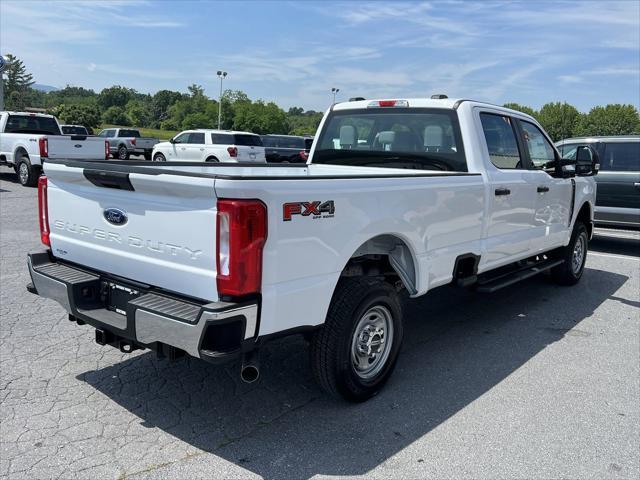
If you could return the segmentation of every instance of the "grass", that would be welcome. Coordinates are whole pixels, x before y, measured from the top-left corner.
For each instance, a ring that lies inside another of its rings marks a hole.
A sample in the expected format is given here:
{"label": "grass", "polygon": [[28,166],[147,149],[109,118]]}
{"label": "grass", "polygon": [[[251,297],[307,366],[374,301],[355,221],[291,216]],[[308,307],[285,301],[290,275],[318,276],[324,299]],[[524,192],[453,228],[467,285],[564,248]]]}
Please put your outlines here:
{"label": "grass", "polygon": [[141,136],[146,137],[152,137],[157,138],[160,140],[168,140],[176,135],[179,131],[173,131],[157,129],[153,129],[133,127],[126,127],[115,125],[102,124],[96,131],[97,134],[101,129],[110,128],[129,128],[136,129],[140,131]]}

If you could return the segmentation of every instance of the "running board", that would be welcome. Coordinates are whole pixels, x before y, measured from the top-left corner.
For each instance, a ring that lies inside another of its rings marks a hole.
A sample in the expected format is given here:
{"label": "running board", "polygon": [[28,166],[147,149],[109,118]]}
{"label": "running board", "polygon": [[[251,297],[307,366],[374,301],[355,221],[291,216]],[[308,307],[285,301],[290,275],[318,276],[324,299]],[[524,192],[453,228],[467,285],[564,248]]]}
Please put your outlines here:
{"label": "running board", "polygon": [[531,266],[507,274],[503,274],[492,278],[480,279],[476,287],[476,291],[483,293],[491,293],[536,275],[564,263],[564,259],[548,259]]}

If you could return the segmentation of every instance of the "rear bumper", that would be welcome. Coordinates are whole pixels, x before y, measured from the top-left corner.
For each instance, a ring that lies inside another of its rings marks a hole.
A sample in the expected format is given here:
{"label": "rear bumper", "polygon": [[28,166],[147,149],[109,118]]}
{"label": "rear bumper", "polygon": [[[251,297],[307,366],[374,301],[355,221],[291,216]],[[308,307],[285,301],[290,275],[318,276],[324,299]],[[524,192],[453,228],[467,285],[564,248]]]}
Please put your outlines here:
{"label": "rear bumper", "polygon": [[[149,348],[170,355],[185,353],[197,358],[216,363],[226,361],[254,348],[258,325],[259,305],[257,299],[241,303],[218,302],[202,303],[186,298],[157,291],[151,287],[61,262],[51,258],[48,252],[29,254],[28,265],[33,285],[27,286],[31,292],[56,301],[67,310],[70,319],[82,324],[86,323],[96,328],[96,339],[99,343],[113,345],[124,351],[140,348]],[[114,283],[129,287],[137,293],[122,308],[120,313],[107,308],[107,289]]]}

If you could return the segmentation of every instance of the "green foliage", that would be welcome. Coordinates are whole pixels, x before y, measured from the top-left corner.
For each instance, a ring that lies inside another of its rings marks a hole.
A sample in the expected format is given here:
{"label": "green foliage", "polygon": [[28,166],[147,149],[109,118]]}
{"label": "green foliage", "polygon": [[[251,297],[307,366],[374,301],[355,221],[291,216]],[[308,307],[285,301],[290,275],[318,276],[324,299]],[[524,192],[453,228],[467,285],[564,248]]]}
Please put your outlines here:
{"label": "green foliage", "polygon": [[290,134],[297,135],[315,135],[317,129],[323,115],[321,112],[316,112],[312,110],[304,112],[302,108],[293,107],[288,110],[287,118],[290,128]]}
{"label": "green foliage", "polygon": [[263,101],[259,100],[253,103],[251,102],[239,102],[234,105],[235,114],[233,124],[233,129],[238,130],[247,131],[260,134],[274,133],[275,134],[285,134],[289,132],[289,127],[285,112],[272,102],[265,104]]}
{"label": "green foliage", "polygon": [[113,86],[108,88],[103,89],[97,97],[97,101],[101,109],[106,112],[110,107],[116,106],[124,108],[134,95],[135,94],[135,90],[120,86]]}
{"label": "green foliage", "polygon": [[167,120],[168,116],[168,111],[171,106],[181,99],[183,95],[179,92],[167,90],[159,90],[152,98],[150,108],[150,125],[155,127],[160,126],[161,122]]}
{"label": "green foliage", "polygon": [[145,102],[141,100],[130,100],[126,105],[125,109],[126,115],[130,118],[133,125],[149,125],[150,121],[149,119],[150,115],[149,106],[150,102]]}
{"label": "green foliage", "polygon": [[617,135],[640,134],[640,116],[637,109],[633,105],[609,104],[604,107],[600,106],[592,108],[588,114],[580,116],[575,129],[575,135],[585,136],[608,135]]}
{"label": "green foliage", "polygon": [[574,136],[577,122],[579,118],[580,114],[576,108],[566,103],[557,102],[545,104],[539,111],[537,118],[554,142]]}
{"label": "green foliage", "polygon": [[503,107],[512,109],[529,115],[533,117],[537,117],[537,112],[533,109],[530,107],[518,104],[519,103],[504,103]]}
{"label": "green foliage", "polygon": [[23,62],[12,54],[7,54],[6,57],[9,64],[2,73],[2,80],[4,89],[5,103],[5,108],[12,110],[21,110],[30,105],[32,99],[37,92],[31,88],[34,82],[32,74],[27,72]]}
{"label": "green foliage", "polygon": [[62,104],[52,110],[51,113],[57,117],[62,124],[66,124],[81,125],[91,129],[98,127],[100,125],[101,119],[100,113],[96,105],[68,105]]}
{"label": "green foliage", "polygon": [[203,112],[199,112],[197,113],[191,113],[185,116],[184,120],[182,121],[181,128],[184,130],[203,128],[214,128],[211,118]]}
{"label": "green foliage", "polygon": [[102,120],[104,123],[113,124],[124,126],[131,126],[132,124],[131,119],[127,115],[123,107],[115,106],[111,106],[104,112],[102,116]]}

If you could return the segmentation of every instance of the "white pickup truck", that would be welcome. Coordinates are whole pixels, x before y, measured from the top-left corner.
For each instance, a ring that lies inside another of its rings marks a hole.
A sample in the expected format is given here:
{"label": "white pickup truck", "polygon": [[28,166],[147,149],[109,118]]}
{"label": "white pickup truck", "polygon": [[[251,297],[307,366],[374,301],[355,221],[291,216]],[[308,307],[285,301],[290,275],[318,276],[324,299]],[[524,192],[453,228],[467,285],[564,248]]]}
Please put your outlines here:
{"label": "white pickup truck", "polygon": [[440,99],[354,101],[335,105],[325,114],[306,164],[295,165],[111,162],[102,164],[66,160],[46,162],[39,192],[41,238],[48,251],[28,255],[32,292],[56,300],[68,311],[70,320],[95,327],[97,343],[116,346],[125,353],[142,347],[156,350],[160,356],[176,357],[184,353],[215,363],[242,356],[241,377],[248,382],[258,378],[258,350],[265,342],[279,336],[301,333],[310,341],[311,366],[324,390],[352,401],[362,401],[377,393],[391,374],[399,352],[403,334],[400,290],[415,298],[437,287],[451,283],[489,293],[546,270],[562,285],[576,284],[583,273],[592,226],[598,154],[583,146],[574,161],[563,161],[547,135],[533,118],[515,111],[475,101]]}
{"label": "white pickup truck", "polygon": [[85,135],[63,135],[58,122],[55,116],[35,113],[1,111],[0,116],[0,165],[4,165],[14,169],[22,186],[36,186],[45,159],[68,159],[105,160],[108,156],[108,146],[103,139]]}

